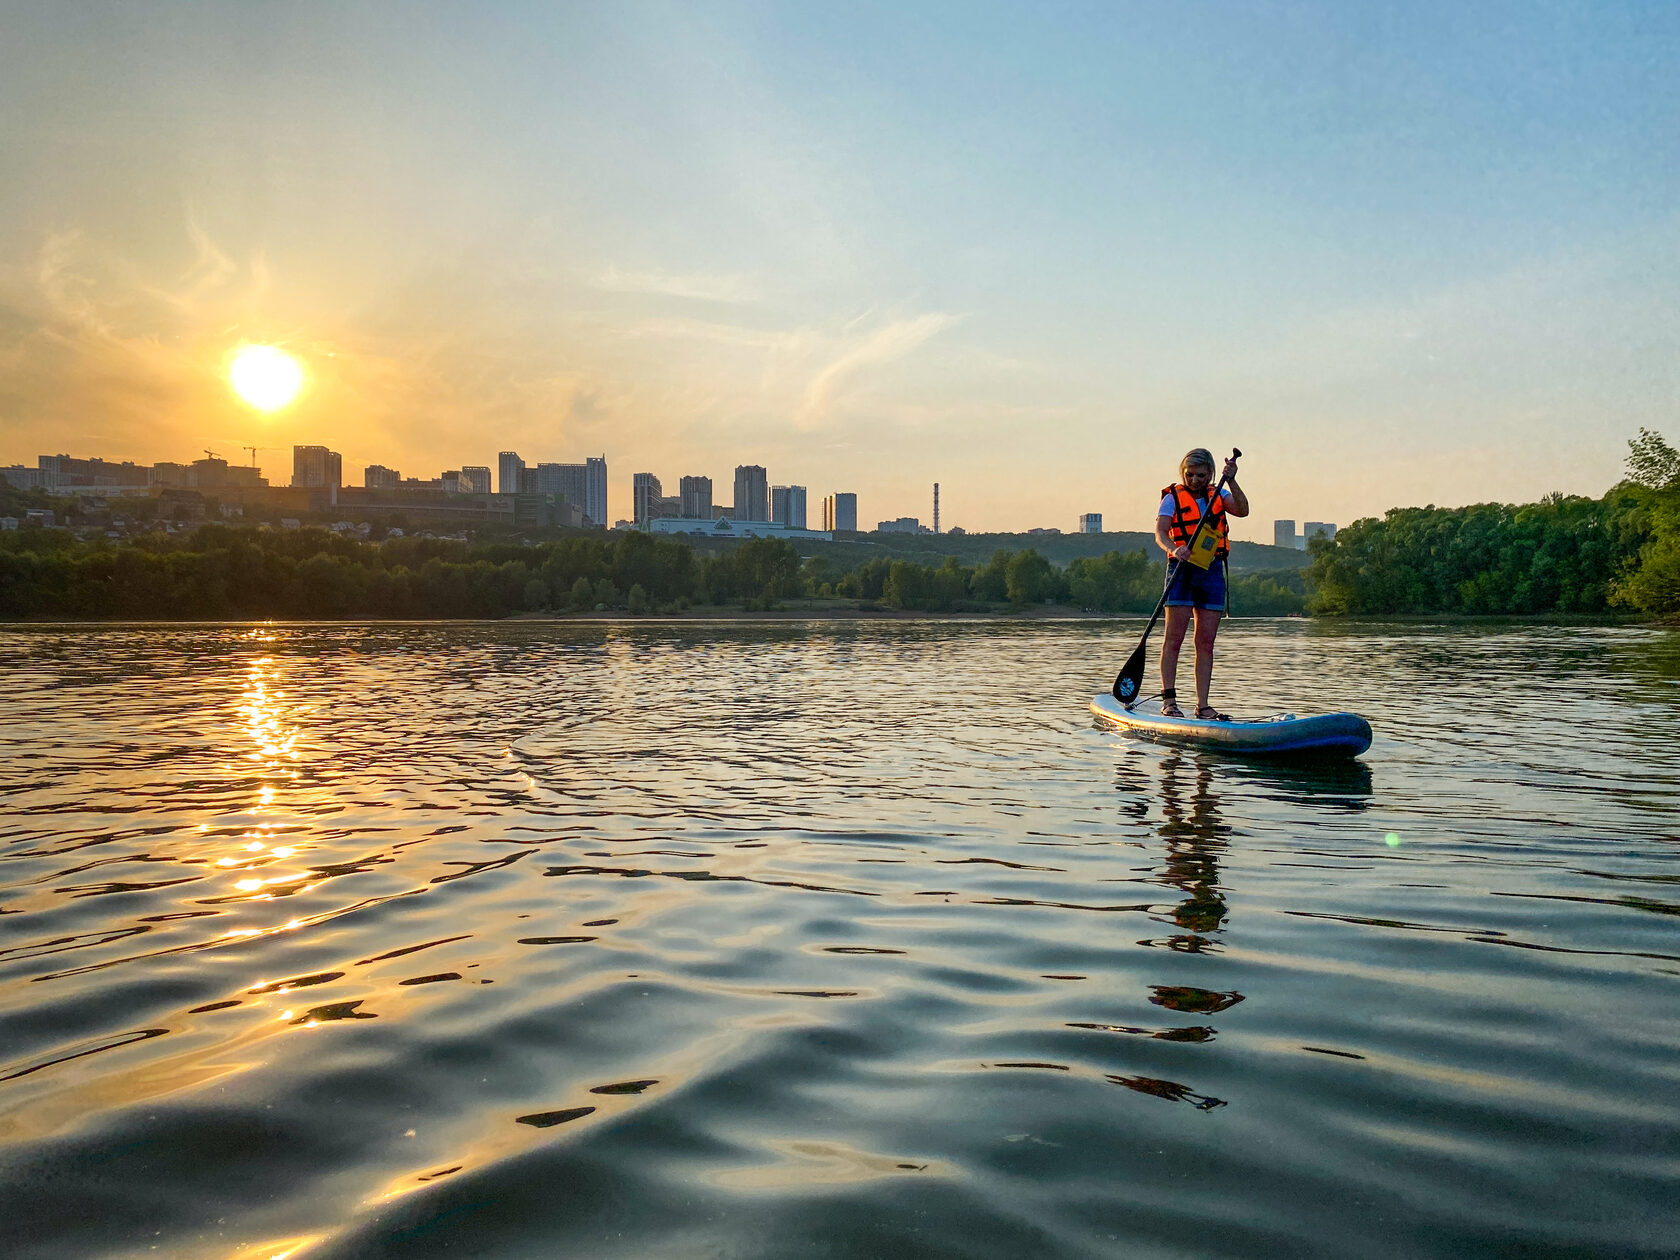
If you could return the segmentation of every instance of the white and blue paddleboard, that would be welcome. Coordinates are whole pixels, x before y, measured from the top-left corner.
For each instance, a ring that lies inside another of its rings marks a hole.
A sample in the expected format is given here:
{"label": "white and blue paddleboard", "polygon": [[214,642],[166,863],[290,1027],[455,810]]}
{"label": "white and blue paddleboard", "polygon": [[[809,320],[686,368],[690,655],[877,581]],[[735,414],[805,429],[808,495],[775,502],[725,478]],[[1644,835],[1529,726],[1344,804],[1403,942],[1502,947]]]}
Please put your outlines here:
{"label": "white and blue paddleboard", "polygon": [[1368,749],[1372,740],[1372,729],[1366,719],[1349,711],[1305,717],[1285,714],[1254,720],[1219,721],[1161,715],[1155,702],[1129,711],[1111,694],[1094,695],[1089,709],[1098,718],[1129,733],[1157,742],[1241,755],[1288,755],[1338,757],[1357,757]]}

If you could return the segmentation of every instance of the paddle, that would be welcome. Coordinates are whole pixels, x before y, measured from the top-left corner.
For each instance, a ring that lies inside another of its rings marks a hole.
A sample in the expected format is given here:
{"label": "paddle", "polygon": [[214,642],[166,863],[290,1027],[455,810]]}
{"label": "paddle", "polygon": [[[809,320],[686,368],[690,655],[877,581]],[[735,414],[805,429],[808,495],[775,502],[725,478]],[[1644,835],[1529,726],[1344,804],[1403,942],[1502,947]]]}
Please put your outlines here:
{"label": "paddle", "polygon": [[[1118,675],[1111,692],[1129,711],[1137,701],[1146,664],[1146,644],[1163,609],[1177,571],[1184,561],[1175,559],[1171,563],[1161,596],[1137,646]],[[1207,525],[1212,515],[1211,510],[1203,514],[1188,542],[1192,552],[1199,536]],[[1210,493],[1209,501],[1210,510],[1214,498],[1222,492],[1228,477],[1223,476]],[[1241,457],[1241,450],[1233,448],[1233,461]]]}

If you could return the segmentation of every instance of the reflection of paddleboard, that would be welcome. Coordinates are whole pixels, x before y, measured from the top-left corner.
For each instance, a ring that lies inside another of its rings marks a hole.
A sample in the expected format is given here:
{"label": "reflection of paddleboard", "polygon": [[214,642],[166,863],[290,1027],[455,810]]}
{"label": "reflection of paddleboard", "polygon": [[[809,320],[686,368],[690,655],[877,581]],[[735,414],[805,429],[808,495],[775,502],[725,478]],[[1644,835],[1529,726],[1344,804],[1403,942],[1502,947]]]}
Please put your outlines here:
{"label": "reflection of paddleboard", "polygon": [[1309,755],[1356,757],[1369,748],[1373,736],[1369,723],[1357,714],[1346,712],[1304,717],[1289,714],[1252,721],[1220,721],[1164,717],[1157,711],[1127,710],[1110,694],[1101,694],[1093,697],[1089,709],[1099,718],[1126,731],[1154,741],[1244,755]]}

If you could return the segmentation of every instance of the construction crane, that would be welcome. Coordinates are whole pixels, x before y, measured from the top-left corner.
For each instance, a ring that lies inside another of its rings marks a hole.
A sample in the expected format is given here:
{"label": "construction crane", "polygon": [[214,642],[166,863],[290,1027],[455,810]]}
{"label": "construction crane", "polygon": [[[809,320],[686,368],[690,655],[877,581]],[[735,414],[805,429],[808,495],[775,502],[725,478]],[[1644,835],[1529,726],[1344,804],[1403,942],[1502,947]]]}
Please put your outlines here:
{"label": "construction crane", "polygon": [[243,445],[239,448],[249,451],[252,457],[252,467],[256,467],[256,459],[258,451],[280,451],[285,448],[278,448],[264,447],[249,445]]}
{"label": "construction crane", "polygon": [[204,449],[204,453],[208,459],[216,459],[220,456],[215,452],[208,449]]}

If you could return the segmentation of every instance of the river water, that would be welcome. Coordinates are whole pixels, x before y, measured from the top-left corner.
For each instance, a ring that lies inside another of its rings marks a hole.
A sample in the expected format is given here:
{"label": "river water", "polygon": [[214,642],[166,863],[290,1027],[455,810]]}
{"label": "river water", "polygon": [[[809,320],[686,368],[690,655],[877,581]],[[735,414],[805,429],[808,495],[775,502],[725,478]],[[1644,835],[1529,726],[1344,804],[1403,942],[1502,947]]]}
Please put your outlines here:
{"label": "river water", "polygon": [[0,640],[0,1251],[6,1257],[906,1257],[1674,1255],[1680,1226],[1680,634],[1638,628],[1406,627],[1249,621],[1226,628],[1216,699],[1239,714],[1357,709],[1377,733],[1362,762],[1294,769],[1165,750],[1093,727],[1084,705],[1129,651],[1140,624],[1128,622],[651,623],[14,628]]}

